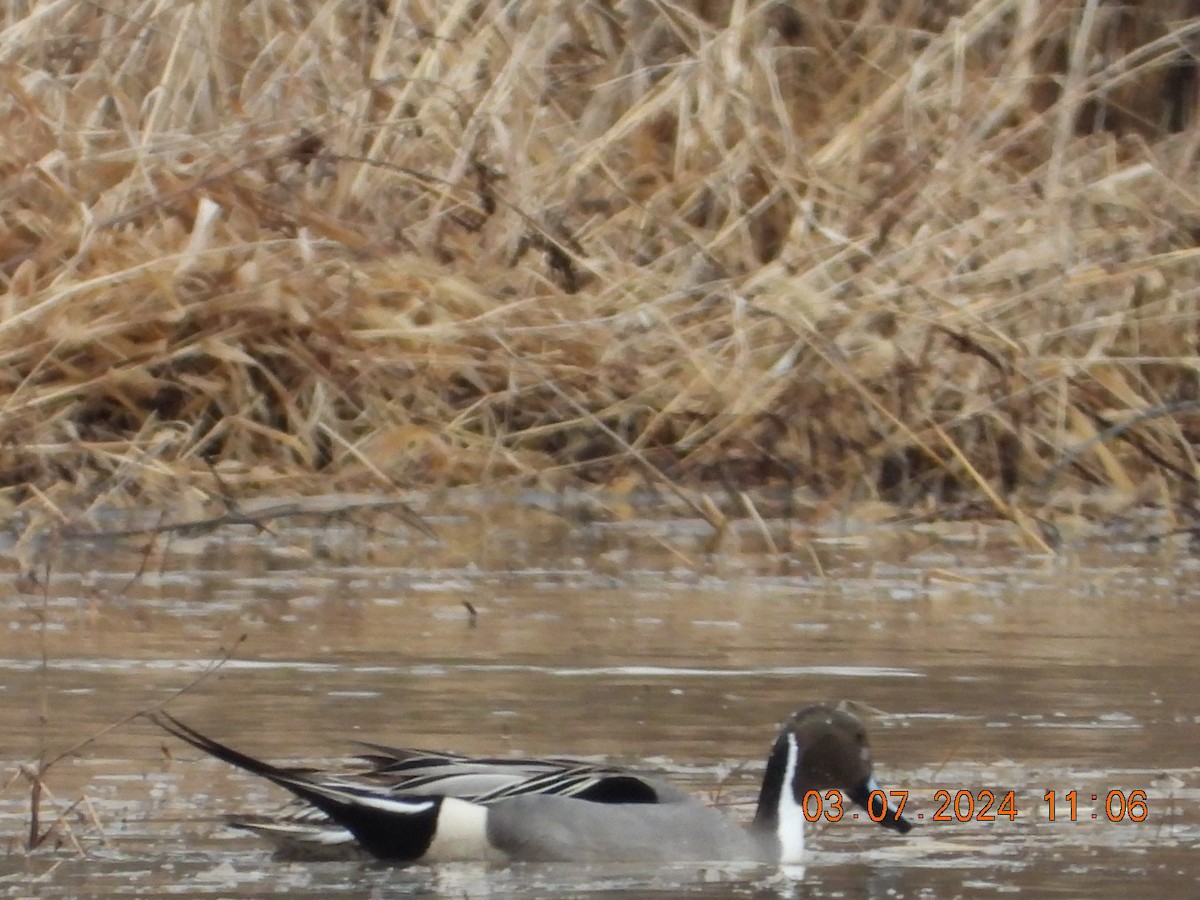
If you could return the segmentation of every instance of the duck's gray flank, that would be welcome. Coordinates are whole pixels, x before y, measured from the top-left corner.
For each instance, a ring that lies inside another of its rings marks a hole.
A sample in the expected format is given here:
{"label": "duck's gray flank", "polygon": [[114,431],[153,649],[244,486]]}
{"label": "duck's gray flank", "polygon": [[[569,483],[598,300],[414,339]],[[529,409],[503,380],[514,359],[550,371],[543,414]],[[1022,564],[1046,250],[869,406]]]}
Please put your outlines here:
{"label": "duck's gray flank", "polygon": [[377,858],[394,863],[459,859],[554,861],[726,861],[799,862],[804,848],[804,795],[838,789],[885,826],[905,834],[912,825],[887,806],[874,776],[865,730],[859,719],[842,706],[818,704],[801,709],[783,724],[768,759],[754,819],[745,828],[665,781],[622,768],[563,759],[483,759],[366,743],[359,768],[339,773],[277,767],[213,740],[164,712],[149,714],[160,727],[194,747],[287,789],[304,803],[284,815],[235,817],[231,822],[274,840],[287,855],[319,856],[331,849],[358,848]]}

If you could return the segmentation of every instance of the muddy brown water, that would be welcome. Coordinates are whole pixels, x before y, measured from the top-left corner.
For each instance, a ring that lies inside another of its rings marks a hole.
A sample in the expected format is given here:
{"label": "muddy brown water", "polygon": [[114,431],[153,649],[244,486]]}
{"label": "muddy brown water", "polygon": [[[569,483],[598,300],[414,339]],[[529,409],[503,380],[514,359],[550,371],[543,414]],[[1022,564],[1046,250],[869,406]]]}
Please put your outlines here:
{"label": "muddy brown water", "polygon": [[[432,519],[443,539],[436,545],[384,519],[373,527],[279,524],[268,535],[243,530],[173,541],[147,559],[132,541],[78,544],[56,554],[48,592],[39,594],[10,576],[0,597],[0,838],[0,896],[439,897],[957,897],[1013,893],[1031,896],[1126,897],[1132,888],[1193,897],[1200,872],[1200,564],[1186,546],[1156,546],[1110,534],[1067,549],[1053,558],[1031,552],[1010,528],[832,525],[812,532],[796,552],[769,554],[753,529],[737,530],[717,555],[706,554],[707,529],[689,521],[586,522],[559,508],[480,506]],[[71,806],[48,845],[27,853],[30,790],[19,768],[57,754],[135,710],[163,701],[233,645],[235,657],[167,707],[186,721],[251,752],[274,759],[335,762],[355,737],[474,753],[565,754],[647,766],[747,816],[777,723],[791,710],[814,700],[850,698],[879,711],[868,718],[880,780],[908,794],[906,814],[919,825],[905,838],[858,820],[821,825],[808,832],[809,858],[802,872],[708,866],[448,866],[401,869],[363,863],[278,863],[256,838],[223,827],[222,813],[271,809],[283,797],[274,789],[193,752],[140,721],[120,726],[47,771],[42,826]],[[1016,816],[976,821],[984,790],[1011,799]]]}

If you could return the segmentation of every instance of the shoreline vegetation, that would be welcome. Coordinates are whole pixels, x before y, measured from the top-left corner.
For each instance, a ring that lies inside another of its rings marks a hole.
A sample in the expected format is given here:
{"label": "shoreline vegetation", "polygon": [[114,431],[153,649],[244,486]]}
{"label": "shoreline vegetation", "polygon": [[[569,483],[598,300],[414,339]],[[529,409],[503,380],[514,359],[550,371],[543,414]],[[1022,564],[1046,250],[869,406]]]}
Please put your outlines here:
{"label": "shoreline vegetation", "polygon": [[1009,518],[1053,507],[1099,517],[1146,506],[1185,511],[1195,495],[1200,400],[1200,195],[1197,191],[1200,24],[1189,1],[1128,6],[1080,0],[745,2],[336,2],[317,0],[159,4],[14,0],[0,12],[0,358],[0,504],[68,519],[91,508],[193,504],[226,496],[407,491],[443,487],[730,487]]}

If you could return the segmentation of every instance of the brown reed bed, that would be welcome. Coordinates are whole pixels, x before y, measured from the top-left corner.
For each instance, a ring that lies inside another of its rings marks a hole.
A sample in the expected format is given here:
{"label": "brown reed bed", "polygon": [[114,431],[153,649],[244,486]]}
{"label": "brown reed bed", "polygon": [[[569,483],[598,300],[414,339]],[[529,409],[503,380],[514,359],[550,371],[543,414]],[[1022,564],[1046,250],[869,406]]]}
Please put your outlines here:
{"label": "brown reed bed", "polygon": [[1128,7],[1085,0],[844,0],[812,5],[772,0],[581,2],[259,0],[253,3],[14,0],[0,11],[0,478],[9,504],[119,503],[227,488],[238,493],[345,491],[509,482],[775,486],[903,504],[960,501],[1003,515],[1072,497],[1106,497],[1103,508],[1184,502],[1196,483],[1200,197],[1197,191],[1197,9],[1184,0]]}

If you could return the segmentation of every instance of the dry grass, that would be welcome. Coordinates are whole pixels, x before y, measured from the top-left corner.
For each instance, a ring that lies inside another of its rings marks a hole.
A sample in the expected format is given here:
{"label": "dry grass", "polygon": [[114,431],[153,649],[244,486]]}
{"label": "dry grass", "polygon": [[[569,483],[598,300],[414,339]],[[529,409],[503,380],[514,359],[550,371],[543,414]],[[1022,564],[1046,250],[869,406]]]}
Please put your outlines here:
{"label": "dry grass", "polygon": [[0,10],[0,480],[14,505],[177,496],[221,482],[241,492],[351,490],[540,479],[625,483],[652,470],[674,483],[791,484],[824,494],[903,502],[965,500],[1002,513],[1088,492],[1131,504],[1187,500],[1196,478],[1200,216],[1195,4],[1168,0],[1132,11],[1091,0],[843,0],[813,5],[770,0],[519,3],[496,0],[195,0],[12,0]]}

